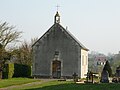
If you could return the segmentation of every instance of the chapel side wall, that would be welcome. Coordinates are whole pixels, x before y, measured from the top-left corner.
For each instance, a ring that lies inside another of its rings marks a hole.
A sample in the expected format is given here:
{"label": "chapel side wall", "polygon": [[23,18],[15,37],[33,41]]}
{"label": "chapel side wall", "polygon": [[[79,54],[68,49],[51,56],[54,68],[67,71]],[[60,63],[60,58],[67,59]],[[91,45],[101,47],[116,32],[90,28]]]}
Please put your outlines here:
{"label": "chapel side wall", "polygon": [[81,49],[81,78],[86,78],[86,77],[88,70],[88,51],[87,51],[83,49]]}

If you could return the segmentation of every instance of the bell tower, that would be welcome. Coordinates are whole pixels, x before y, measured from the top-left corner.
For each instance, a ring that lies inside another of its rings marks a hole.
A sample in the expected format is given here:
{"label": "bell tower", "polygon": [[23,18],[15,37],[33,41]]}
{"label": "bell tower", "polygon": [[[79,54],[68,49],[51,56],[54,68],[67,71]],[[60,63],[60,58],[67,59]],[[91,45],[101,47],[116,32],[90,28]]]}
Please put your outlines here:
{"label": "bell tower", "polygon": [[54,18],[54,23],[60,23],[60,16],[57,10],[55,17]]}

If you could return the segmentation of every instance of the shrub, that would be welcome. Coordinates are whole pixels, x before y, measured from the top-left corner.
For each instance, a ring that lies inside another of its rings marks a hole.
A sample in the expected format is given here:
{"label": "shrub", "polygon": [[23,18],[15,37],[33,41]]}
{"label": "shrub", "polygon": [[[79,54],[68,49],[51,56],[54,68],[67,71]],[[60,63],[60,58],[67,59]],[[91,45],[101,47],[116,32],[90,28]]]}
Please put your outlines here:
{"label": "shrub", "polygon": [[3,74],[3,78],[6,79],[12,78],[14,73],[14,64],[12,63],[8,63],[10,64],[5,64],[4,67]]}
{"label": "shrub", "polygon": [[19,64],[14,64],[14,73],[13,77],[30,77],[31,75],[31,66]]}
{"label": "shrub", "polygon": [[108,61],[106,61],[106,63],[103,69],[104,70],[108,71],[110,78],[112,75],[112,70],[110,65]]}

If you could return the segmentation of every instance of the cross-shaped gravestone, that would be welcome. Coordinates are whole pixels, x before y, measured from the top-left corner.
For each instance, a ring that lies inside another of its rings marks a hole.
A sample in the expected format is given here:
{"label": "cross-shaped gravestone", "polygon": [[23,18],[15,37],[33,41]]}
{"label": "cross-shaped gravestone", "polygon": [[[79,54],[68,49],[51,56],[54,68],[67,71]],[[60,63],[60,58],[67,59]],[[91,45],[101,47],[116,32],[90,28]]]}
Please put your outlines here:
{"label": "cross-shaped gravestone", "polygon": [[73,76],[74,83],[75,82],[79,81],[78,80],[77,76],[78,76],[74,71]]}

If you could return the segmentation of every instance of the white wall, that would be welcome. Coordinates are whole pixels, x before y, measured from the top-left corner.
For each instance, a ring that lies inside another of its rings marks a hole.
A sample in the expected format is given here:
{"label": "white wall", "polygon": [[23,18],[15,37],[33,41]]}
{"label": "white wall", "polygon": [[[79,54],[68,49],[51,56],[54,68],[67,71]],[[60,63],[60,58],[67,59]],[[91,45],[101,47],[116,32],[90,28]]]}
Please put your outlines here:
{"label": "white wall", "polygon": [[81,49],[81,78],[86,78],[86,75],[88,71],[88,51],[87,51],[83,49]]}

